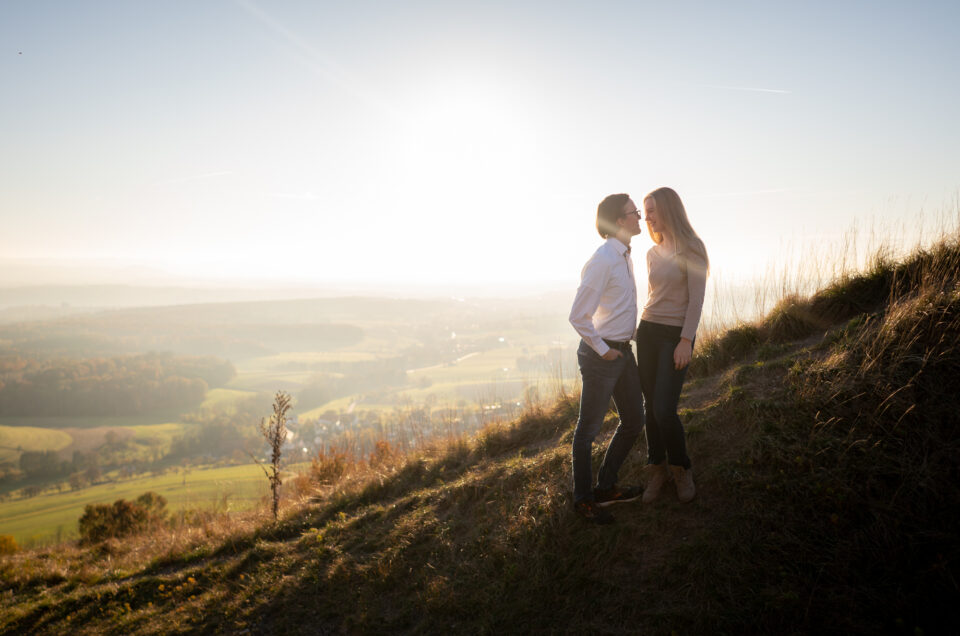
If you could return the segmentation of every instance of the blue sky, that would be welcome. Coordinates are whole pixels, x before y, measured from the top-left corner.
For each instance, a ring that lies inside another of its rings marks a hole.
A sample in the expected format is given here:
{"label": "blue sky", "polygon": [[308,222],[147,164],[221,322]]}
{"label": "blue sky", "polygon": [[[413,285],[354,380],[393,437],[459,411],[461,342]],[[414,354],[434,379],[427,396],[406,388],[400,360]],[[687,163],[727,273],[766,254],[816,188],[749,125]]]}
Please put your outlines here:
{"label": "blue sky", "polygon": [[64,264],[64,281],[74,280],[84,263],[138,264],[187,280],[269,280],[318,285],[333,281],[423,285],[574,283],[598,239],[592,227],[596,203],[612,191],[641,195],[662,184],[677,188],[718,269],[729,277],[747,276],[777,258],[786,242],[837,240],[855,222],[878,220],[910,225],[912,216],[956,207],[960,165],[958,4],[950,2],[634,2],[468,3],[444,2],[12,2],[0,2],[0,222],[0,259],[53,259]]}

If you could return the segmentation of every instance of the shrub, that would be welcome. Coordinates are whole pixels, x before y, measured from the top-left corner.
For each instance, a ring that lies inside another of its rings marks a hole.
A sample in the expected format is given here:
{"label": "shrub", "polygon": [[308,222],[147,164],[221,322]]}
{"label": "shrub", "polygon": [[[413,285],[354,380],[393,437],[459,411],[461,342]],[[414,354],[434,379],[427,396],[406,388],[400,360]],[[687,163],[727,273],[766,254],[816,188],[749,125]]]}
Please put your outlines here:
{"label": "shrub", "polygon": [[388,464],[395,457],[396,453],[387,440],[378,440],[373,450],[369,455],[368,464],[372,467],[382,466]]}
{"label": "shrub", "polygon": [[345,474],[352,463],[353,463],[349,453],[342,449],[332,449],[328,452],[321,449],[312,460],[310,472],[312,480],[322,484],[331,484],[336,482]]}
{"label": "shrub", "polygon": [[153,491],[142,494],[136,501],[132,502],[121,499],[111,504],[88,504],[79,520],[79,529],[83,543],[94,543],[111,538],[117,538],[140,533],[161,522],[166,516],[166,499]]}
{"label": "shrub", "polygon": [[0,535],[0,555],[13,554],[19,549],[14,538],[12,535]]}
{"label": "shrub", "polygon": [[145,509],[135,503],[121,499],[111,504],[89,504],[85,506],[84,513],[79,521],[79,530],[83,541],[87,543],[93,543],[116,537],[120,537],[140,532],[146,529],[147,523],[147,514]]}
{"label": "shrub", "polygon": [[166,507],[167,501],[163,496],[151,491],[148,491],[137,498],[136,503],[143,507],[149,514],[151,523],[158,522],[163,520],[167,514]]}

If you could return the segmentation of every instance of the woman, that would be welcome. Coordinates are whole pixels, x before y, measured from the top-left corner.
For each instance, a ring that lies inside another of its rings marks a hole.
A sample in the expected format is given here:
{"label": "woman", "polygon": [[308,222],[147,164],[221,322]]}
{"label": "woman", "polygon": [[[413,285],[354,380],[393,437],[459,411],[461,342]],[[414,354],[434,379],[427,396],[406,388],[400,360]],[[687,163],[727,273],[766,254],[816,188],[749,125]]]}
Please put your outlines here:
{"label": "woman", "polygon": [[693,499],[695,492],[690,459],[687,455],[684,432],[677,410],[680,395],[702,311],[709,261],[703,242],[691,226],[681,199],[673,189],[663,187],[646,194],[643,202],[647,227],[655,245],[647,252],[648,294],[637,332],[638,369],[645,402],[649,479],[642,501],[648,503],[656,499],[664,485],[672,479],[675,484],[679,500],[685,503]]}

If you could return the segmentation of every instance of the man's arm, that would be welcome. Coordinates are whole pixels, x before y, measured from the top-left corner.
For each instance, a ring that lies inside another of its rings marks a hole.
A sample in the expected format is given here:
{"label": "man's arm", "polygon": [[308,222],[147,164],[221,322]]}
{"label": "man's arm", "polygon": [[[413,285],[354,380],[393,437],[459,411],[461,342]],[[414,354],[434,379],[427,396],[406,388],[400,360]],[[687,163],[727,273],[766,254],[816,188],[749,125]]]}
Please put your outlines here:
{"label": "man's arm", "polygon": [[594,256],[584,267],[581,276],[581,283],[578,289],[569,317],[570,323],[587,344],[602,357],[609,360],[615,359],[620,352],[610,348],[595,329],[592,319],[594,314],[599,306],[602,294],[609,280],[610,274],[610,268]]}
{"label": "man's arm", "polygon": [[605,355],[610,349],[597,332],[592,321],[592,317],[598,306],[601,296],[601,292],[590,287],[581,285],[578,289],[569,317],[570,323],[587,344],[601,356]]}

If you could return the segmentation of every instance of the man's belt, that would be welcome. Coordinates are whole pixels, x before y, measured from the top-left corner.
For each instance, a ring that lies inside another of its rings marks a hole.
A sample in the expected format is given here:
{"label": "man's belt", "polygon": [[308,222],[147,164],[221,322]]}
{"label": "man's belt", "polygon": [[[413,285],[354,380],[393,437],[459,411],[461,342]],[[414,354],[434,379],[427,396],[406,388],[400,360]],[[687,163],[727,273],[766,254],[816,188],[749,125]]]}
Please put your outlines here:
{"label": "man's belt", "polygon": [[622,351],[631,351],[630,345],[629,341],[625,342],[621,342],[604,339],[602,340],[611,348],[616,349]]}

